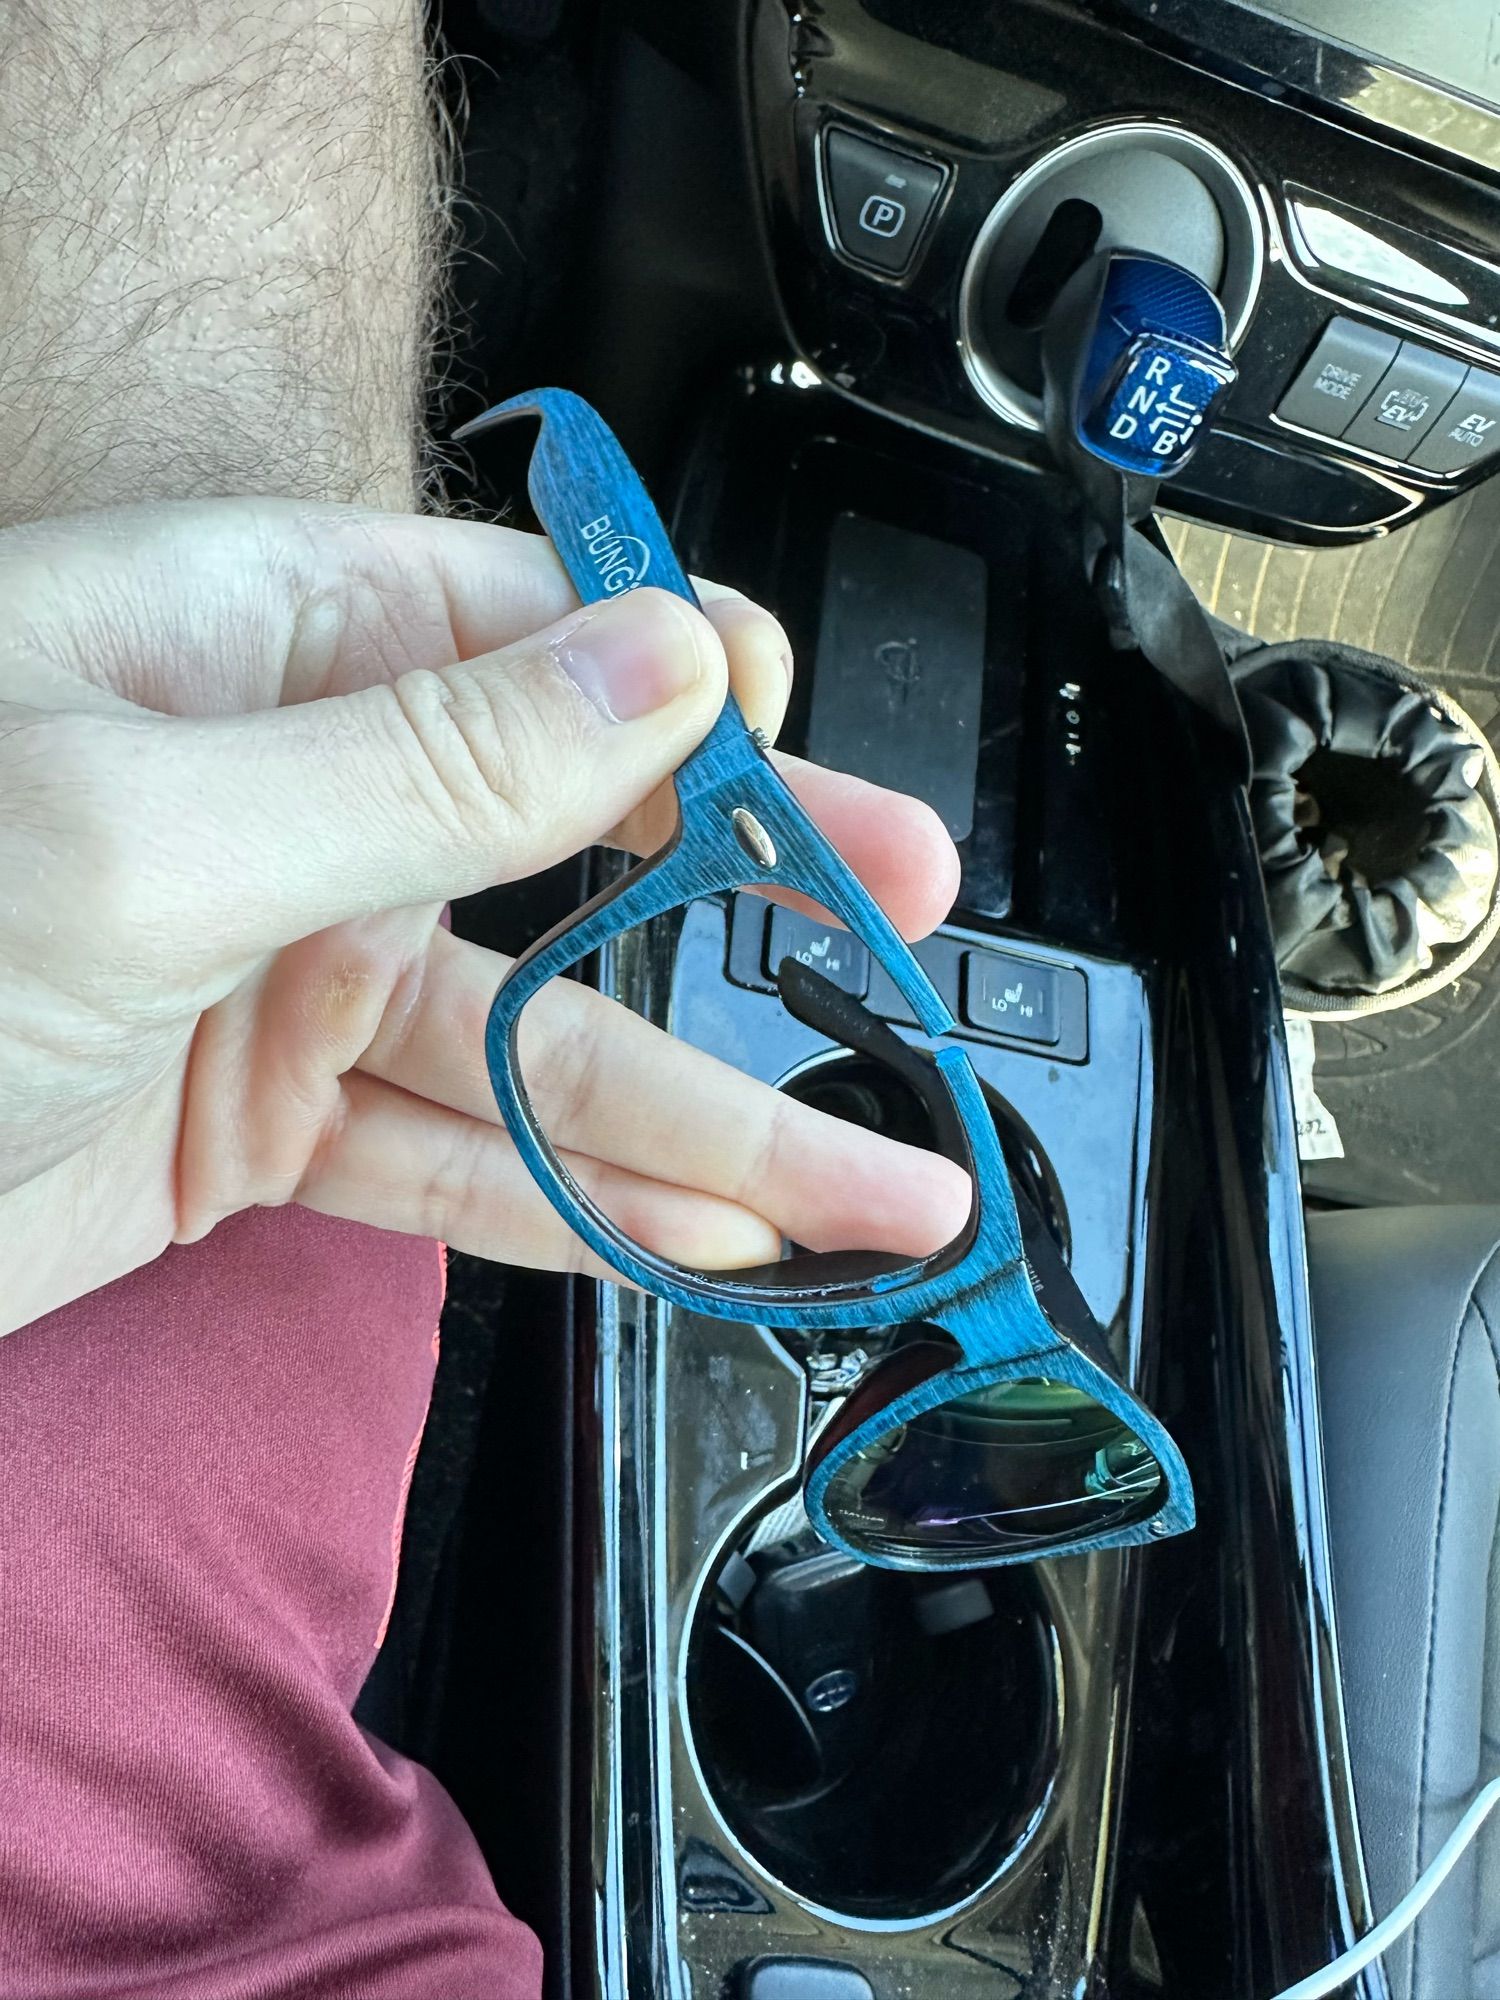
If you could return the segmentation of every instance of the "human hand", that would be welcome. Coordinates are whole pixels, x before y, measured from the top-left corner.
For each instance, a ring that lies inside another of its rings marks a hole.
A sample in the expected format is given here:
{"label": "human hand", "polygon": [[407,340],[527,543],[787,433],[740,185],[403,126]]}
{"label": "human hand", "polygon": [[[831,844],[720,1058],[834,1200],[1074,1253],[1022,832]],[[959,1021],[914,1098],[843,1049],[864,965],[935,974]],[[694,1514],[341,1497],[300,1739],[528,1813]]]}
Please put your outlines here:
{"label": "human hand", "polygon": [[[283,503],[227,502],[80,517],[0,533],[0,1333],[84,1293],[250,1205],[293,1202],[521,1264],[601,1271],[532,1184],[495,1111],[483,1057],[484,1019],[507,960],[448,934],[438,920],[444,901],[541,869],[600,838],[652,852],[674,823],[669,774],[709,729],[730,682],[752,723],[775,735],[790,687],[785,641],[774,619],[730,592],[711,598],[707,618],[653,590],[581,610],[547,542],[495,526]],[[681,1046],[598,995],[566,985],[540,1019],[527,1069],[575,1173],[651,1247],[686,1262],[726,1268],[774,1257],[784,1228],[813,1249],[851,1244],[924,1254],[953,1237],[967,1213],[967,1180],[950,1164],[826,1118]],[[940,920],[957,888],[954,848],[925,806],[787,759],[784,771],[836,844],[908,936]],[[568,1054],[583,1045],[598,1051],[589,1086]]]}

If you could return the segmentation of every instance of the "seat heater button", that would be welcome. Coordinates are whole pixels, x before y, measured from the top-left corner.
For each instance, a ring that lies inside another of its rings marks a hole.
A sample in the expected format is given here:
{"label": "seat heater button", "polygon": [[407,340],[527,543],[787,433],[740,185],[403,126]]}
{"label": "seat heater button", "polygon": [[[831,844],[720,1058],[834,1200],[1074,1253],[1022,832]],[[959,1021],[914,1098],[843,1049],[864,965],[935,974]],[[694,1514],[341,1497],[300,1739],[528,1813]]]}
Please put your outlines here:
{"label": "seat heater button", "polygon": [[791,956],[855,998],[864,998],[869,982],[869,954],[863,943],[842,928],[823,925],[804,915],[777,906],[772,912],[766,949],[765,970],[773,979],[784,958]]}
{"label": "seat heater button", "polygon": [[1060,1037],[1058,978],[1054,968],[996,952],[972,951],[965,954],[962,1005],[963,1019],[972,1026],[1046,1045],[1055,1045]]}
{"label": "seat heater button", "polygon": [[1374,387],[1372,394],[1342,434],[1344,440],[1400,461],[1409,458],[1420,441],[1432,429],[1462,383],[1466,372],[1465,364],[1449,356],[1439,354],[1404,340],[1395,360]]}
{"label": "seat heater button", "polygon": [[1464,469],[1488,459],[1500,443],[1500,377],[1471,366],[1458,393],[1442,413],[1433,428],[1411,454],[1410,464],[1424,470],[1443,473]]}
{"label": "seat heater button", "polygon": [[944,171],[928,162],[840,129],[830,129],[824,138],[827,207],[838,248],[851,259],[893,276],[905,272],[945,179]]}
{"label": "seat heater button", "polygon": [[1400,345],[1398,337],[1345,318],[1335,318],[1327,327],[1313,351],[1279,403],[1276,414],[1284,420],[1329,436],[1339,436],[1394,358]]}

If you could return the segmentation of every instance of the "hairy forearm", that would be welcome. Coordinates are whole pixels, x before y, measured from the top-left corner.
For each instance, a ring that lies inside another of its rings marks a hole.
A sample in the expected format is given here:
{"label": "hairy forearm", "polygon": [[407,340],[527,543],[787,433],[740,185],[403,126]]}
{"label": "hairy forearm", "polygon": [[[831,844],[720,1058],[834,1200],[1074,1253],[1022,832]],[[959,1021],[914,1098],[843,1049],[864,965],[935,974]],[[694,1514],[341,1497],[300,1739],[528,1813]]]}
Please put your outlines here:
{"label": "hairy forearm", "polygon": [[0,521],[8,522],[126,500],[242,493],[303,495],[402,507],[417,497],[420,399],[441,242],[437,151],[414,0],[25,0],[0,0]]}

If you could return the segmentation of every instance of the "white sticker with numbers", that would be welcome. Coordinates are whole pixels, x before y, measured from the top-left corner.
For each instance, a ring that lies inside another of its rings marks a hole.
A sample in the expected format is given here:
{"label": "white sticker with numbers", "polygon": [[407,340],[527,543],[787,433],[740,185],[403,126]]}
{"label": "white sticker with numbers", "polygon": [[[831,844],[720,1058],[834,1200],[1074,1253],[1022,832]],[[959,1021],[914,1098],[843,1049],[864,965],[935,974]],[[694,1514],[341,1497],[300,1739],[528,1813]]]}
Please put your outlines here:
{"label": "white sticker with numbers", "polygon": [[1299,1155],[1305,1161],[1344,1158],[1344,1147],[1335,1119],[1318,1096],[1314,1078],[1315,1046],[1313,1021],[1307,1017],[1288,1014],[1286,1023]]}

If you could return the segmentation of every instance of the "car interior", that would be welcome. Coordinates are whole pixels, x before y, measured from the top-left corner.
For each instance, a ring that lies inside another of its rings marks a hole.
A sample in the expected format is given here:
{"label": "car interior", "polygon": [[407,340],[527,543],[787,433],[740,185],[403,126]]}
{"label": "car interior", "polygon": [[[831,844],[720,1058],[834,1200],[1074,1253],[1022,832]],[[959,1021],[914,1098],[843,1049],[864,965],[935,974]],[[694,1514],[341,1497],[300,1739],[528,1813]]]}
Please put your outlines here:
{"label": "car interior", "polygon": [[[812,1533],[798,1477],[809,1438],[858,1383],[876,1343],[860,1333],[789,1337],[609,1287],[452,1258],[435,1400],[412,1484],[395,1615],[358,1715],[440,1776],[476,1830],[505,1901],[542,1936],[550,2000],[1267,2000],[1341,1956],[1404,1898],[1500,1766],[1500,926],[1495,865],[1500,672],[1500,12],[1464,0],[445,0],[432,26],[456,159],[453,322],[431,397],[444,506],[530,528],[525,427],[443,443],[486,405],[548,383],[587,397],[640,468],[684,564],[771,607],[793,640],[798,675],[783,746],[926,799],[959,843],[959,901],[918,953],[979,1076],[1013,1182],[1068,1267],[1128,1381],[1181,1445],[1196,1490],[1197,1526],[1157,1545],[939,1573],[872,1568]],[[824,1112],[932,1145],[922,1096],[779,1004],[780,963],[807,963],[920,1049],[931,1041],[862,944],[819,919],[743,891],[704,898],[599,955],[588,976],[640,1013]],[[1091,258],[1157,259],[1217,301],[1223,381],[1143,518],[1159,600],[1100,557],[1098,480],[1058,435],[1074,280]],[[1414,1926],[1336,1989],[1372,2000],[1500,2000],[1500,1818],[1477,1833]],[[594,853],[456,908],[458,932],[517,953],[619,874],[620,857]],[[1195,600],[1224,668],[1218,715],[1183,660]],[[1253,757],[1248,791],[1221,723],[1231,685]]]}

